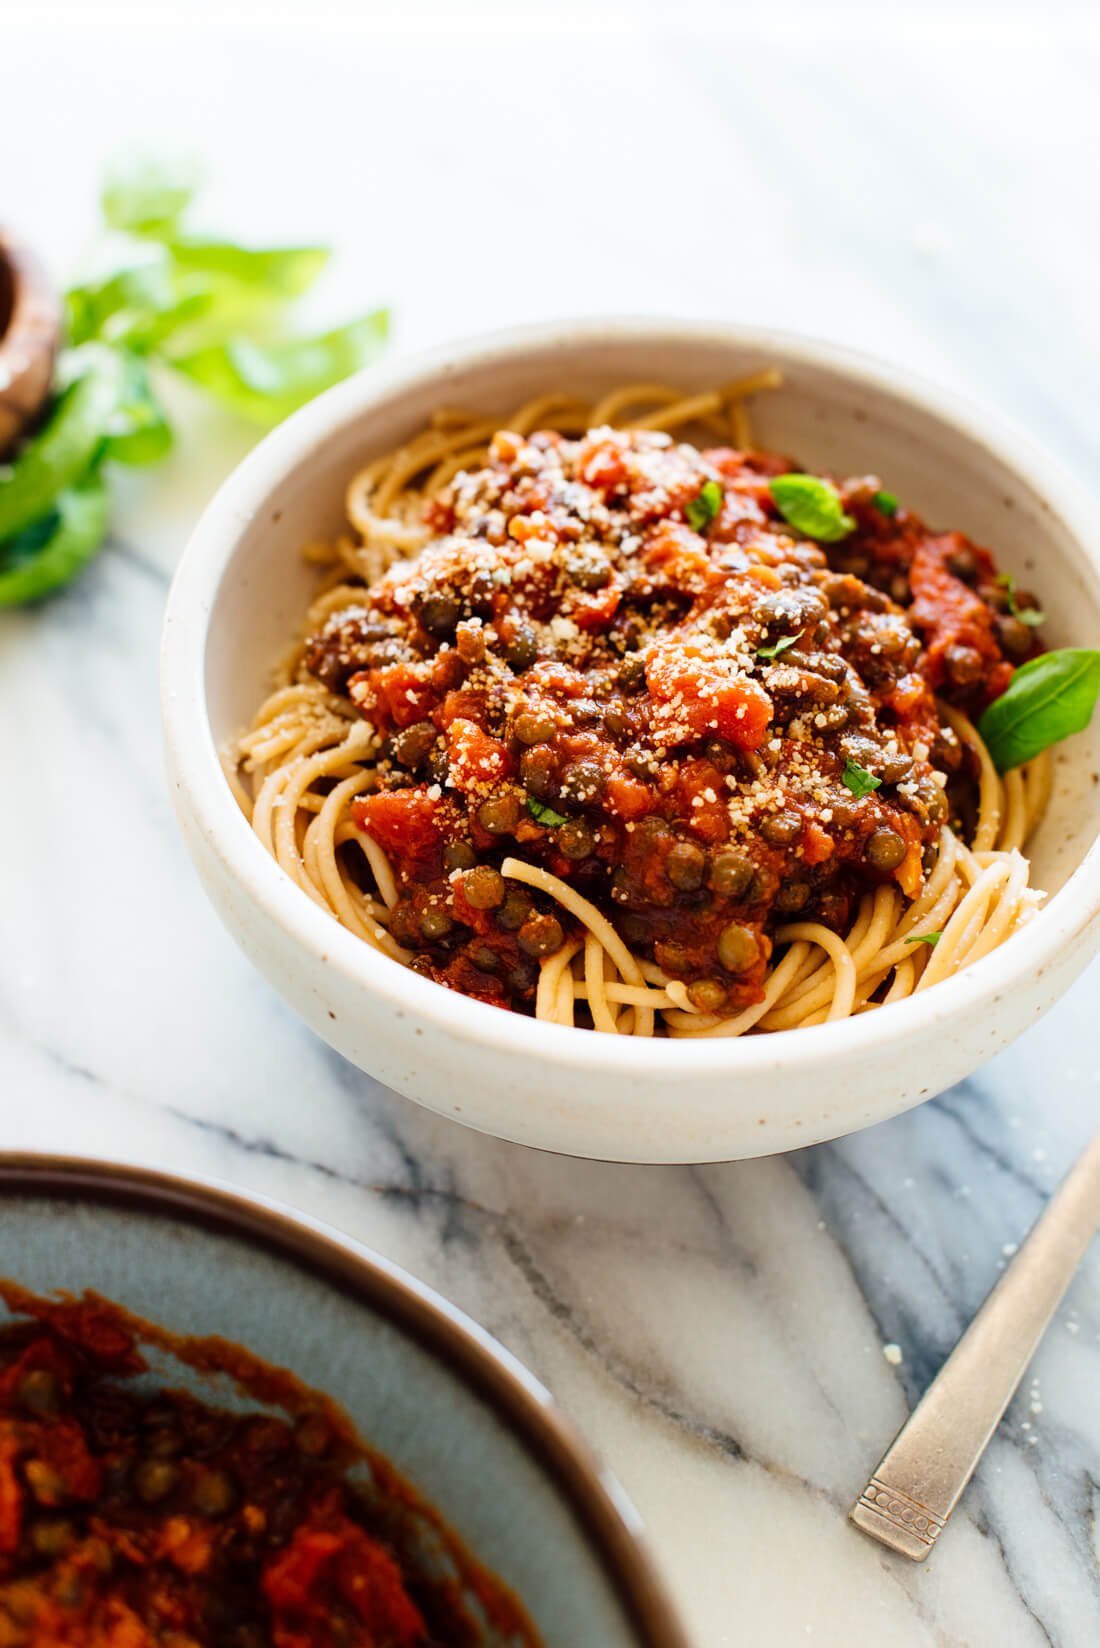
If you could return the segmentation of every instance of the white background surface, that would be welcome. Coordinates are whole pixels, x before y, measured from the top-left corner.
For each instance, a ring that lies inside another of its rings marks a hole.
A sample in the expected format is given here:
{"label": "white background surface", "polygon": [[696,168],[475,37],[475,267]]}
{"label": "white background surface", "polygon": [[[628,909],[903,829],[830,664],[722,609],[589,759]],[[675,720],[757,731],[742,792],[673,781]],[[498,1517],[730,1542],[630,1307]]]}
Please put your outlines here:
{"label": "white background surface", "polygon": [[[245,431],[184,409],[184,438],[164,470],[116,488],[117,543],[78,586],[43,612],[0,619],[0,931],[0,1145],[79,1150],[221,1175],[282,1197],[364,1238],[464,1304],[545,1378],[616,1469],[648,1520],[660,1561],[701,1647],[793,1643],[1084,1648],[1100,1640],[1096,1515],[1100,1504],[1100,1264],[1087,1266],[941,1548],[921,1570],[895,1560],[845,1526],[845,1509],[1100,1110],[1094,970],[1041,1026],[969,1084],[897,1122],[796,1158],[701,1171],[617,1168],[542,1158],[457,1131],[376,1089],[311,1039],[236,954],[203,903],[170,819],[160,768],[155,655],[166,581],[202,501],[248,443]],[[1008,411],[1091,482],[1098,469],[1100,34],[1086,6],[836,7],[435,7],[193,8],[189,24],[161,9],[0,11],[0,212],[69,276],[89,246],[102,161],[118,144],[167,140],[208,156],[203,223],[241,236],[333,240],[340,258],[318,307],[334,313],[392,300],[399,349],[509,321],[615,310],[715,315],[813,331],[904,362]]]}

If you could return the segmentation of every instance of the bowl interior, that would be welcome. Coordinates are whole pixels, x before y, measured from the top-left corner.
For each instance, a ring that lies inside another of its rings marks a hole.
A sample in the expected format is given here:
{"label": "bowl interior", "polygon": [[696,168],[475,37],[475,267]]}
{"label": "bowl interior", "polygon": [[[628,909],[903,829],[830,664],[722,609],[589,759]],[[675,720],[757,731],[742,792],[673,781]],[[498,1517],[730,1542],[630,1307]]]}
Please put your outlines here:
{"label": "bowl interior", "polygon": [[[573,1512],[548,1472],[510,1423],[445,1360],[369,1304],[280,1253],[230,1232],[142,1208],[30,1191],[5,1196],[0,1206],[5,1232],[0,1272],[38,1293],[92,1289],[179,1335],[223,1335],[331,1396],[349,1413],[366,1442],[387,1457],[440,1513],[476,1556],[521,1597],[549,1648],[572,1648],[585,1641],[608,1648],[636,1648],[641,1639],[628,1622],[610,1580]],[[186,1384],[208,1400],[225,1401],[223,1385],[212,1391],[201,1376],[174,1362],[171,1382]]]}
{"label": "bowl interior", "polygon": [[[300,555],[304,543],[344,529],[343,491],[358,466],[417,432],[440,404],[461,405],[502,416],[535,395],[559,389],[594,398],[620,383],[662,380],[693,390],[715,386],[771,363],[784,371],[783,388],[758,396],[750,412],[757,443],[791,455],[804,467],[848,474],[874,473],[936,528],[958,528],[992,548],[1002,567],[1038,593],[1049,619],[1043,633],[1048,646],[1095,644],[1100,634],[1100,578],[1073,527],[1028,478],[989,446],[965,410],[953,419],[864,363],[780,337],[748,342],[718,331],[642,336],[584,327],[567,337],[504,344],[426,374],[407,376],[371,398],[367,378],[359,404],[278,475],[262,508],[242,523],[239,539],[214,597],[205,658],[205,690],[214,740],[222,748],[247,724],[266,692],[272,665],[298,631],[315,577]],[[1100,722],[1058,748],[1052,805],[1030,849],[1036,884],[1053,893],[1062,886],[1100,833]]]}

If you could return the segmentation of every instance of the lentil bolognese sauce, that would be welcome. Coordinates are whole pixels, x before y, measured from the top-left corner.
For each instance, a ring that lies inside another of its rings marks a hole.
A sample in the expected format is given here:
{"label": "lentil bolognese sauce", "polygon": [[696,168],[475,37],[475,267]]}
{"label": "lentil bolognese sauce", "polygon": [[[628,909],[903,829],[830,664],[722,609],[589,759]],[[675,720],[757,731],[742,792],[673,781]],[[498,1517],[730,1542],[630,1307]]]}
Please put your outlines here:
{"label": "lentil bolognese sauce", "polygon": [[1047,757],[1000,776],[973,723],[1036,652],[1037,605],[960,532],[930,530],[873,477],[834,482],[751,446],[745,398],[779,381],[767,371],[723,391],[691,396],[657,385],[630,385],[593,406],[550,395],[501,421],[443,410],[420,436],[357,474],[347,496],[354,535],[307,551],[329,574],[276,688],[226,764],[239,799],[262,841],[305,892],[360,937],[430,978],[475,998],[562,1023],[627,1034],[727,1035],[813,1024],[888,1003],[933,984],[996,946],[1038,906],[1020,849],[1047,801]]}
{"label": "lentil bolognese sauce", "polygon": [[[63,1302],[41,1299],[5,1282],[0,1293],[17,1317],[0,1331],[0,1645],[21,1648],[361,1648],[538,1648],[538,1638],[520,1603],[469,1555],[459,1540],[383,1459],[364,1448],[347,1417],[330,1401],[224,1339],[181,1340],[94,1295]],[[150,1384],[142,1343],[168,1351],[202,1372],[224,1374],[267,1411],[213,1407],[184,1391]]]}

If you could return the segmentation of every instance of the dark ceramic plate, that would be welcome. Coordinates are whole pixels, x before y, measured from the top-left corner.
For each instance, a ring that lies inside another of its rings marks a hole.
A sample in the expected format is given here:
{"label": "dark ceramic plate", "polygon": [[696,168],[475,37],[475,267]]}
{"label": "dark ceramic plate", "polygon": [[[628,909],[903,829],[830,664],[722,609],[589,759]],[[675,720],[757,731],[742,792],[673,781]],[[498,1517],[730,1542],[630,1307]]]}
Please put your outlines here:
{"label": "dark ceramic plate", "polygon": [[[68,1159],[0,1156],[0,1274],[38,1293],[92,1289],[179,1335],[224,1335],[332,1397],[351,1415],[365,1441],[388,1457],[484,1562],[520,1597],[550,1648],[687,1648],[643,1544],[639,1520],[617,1486],[587,1452],[538,1382],[502,1348],[446,1301],[359,1245],[275,1204],[213,1185],[120,1166]],[[176,1363],[172,1379],[208,1396],[201,1375]]]}

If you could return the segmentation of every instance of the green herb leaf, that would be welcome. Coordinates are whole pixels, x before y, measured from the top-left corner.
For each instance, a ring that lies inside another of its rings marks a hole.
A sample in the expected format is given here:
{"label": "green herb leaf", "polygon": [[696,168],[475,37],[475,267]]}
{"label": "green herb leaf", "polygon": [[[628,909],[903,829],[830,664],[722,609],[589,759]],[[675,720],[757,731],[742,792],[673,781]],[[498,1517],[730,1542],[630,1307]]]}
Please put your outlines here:
{"label": "green herb leaf", "polygon": [[839,493],[831,482],[816,476],[790,472],[772,479],[769,490],[774,501],[784,519],[804,536],[823,542],[836,542],[850,534],[856,526],[854,519],[844,511]]}
{"label": "green herb leaf", "polygon": [[106,278],[73,287],[65,295],[67,338],[75,347],[93,340],[113,342],[125,339],[137,319],[143,321],[152,313],[157,313],[172,305],[174,297],[169,261],[162,249],[156,248],[154,254],[135,265],[124,268]]}
{"label": "green herb leaf", "polygon": [[176,268],[184,274],[214,276],[222,280],[261,290],[272,299],[281,300],[300,296],[313,284],[328,263],[331,254],[329,248],[318,246],[267,248],[249,248],[227,241],[204,241],[173,237],[167,244]]}
{"label": "green herb leaf", "polygon": [[1007,690],[986,709],[979,723],[979,731],[999,772],[1003,773],[1026,762],[1050,746],[1087,727],[1100,692],[1100,650],[1072,648],[1042,654],[1017,669]]}
{"label": "green herb leaf", "polygon": [[143,465],[160,461],[172,447],[173,436],[163,410],[153,391],[146,362],[139,356],[120,352],[120,381],[118,402],[107,423],[103,451],[103,458],[130,465]]}
{"label": "green herb leaf", "polygon": [[999,573],[995,579],[995,583],[1006,591],[1008,612],[1020,622],[1029,627],[1039,627],[1045,620],[1046,614],[1037,608],[1018,608],[1016,597],[1017,581],[1012,573]]}
{"label": "green herb leaf", "polygon": [[907,945],[911,945],[921,943],[934,947],[938,944],[942,936],[942,932],[931,932],[925,934],[911,935],[905,938],[903,942]]}
{"label": "green herb leaf", "polygon": [[881,786],[882,780],[849,758],[846,763],[841,782],[857,799],[861,799]]}
{"label": "green herb leaf", "polygon": [[687,503],[684,513],[688,523],[694,531],[701,533],[720,513],[724,495],[720,484],[711,478],[703,483],[698,494]]}
{"label": "green herb leaf", "polygon": [[896,515],[899,505],[899,501],[896,495],[886,490],[879,490],[872,495],[871,502],[880,512],[892,518]]}
{"label": "green herb leaf", "polygon": [[[112,324],[105,335],[132,352],[144,355],[170,355],[170,346],[184,352],[189,348],[197,348],[201,341],[210,341],[210,323],[214,322],[216,335],[220,338],[225,322],[219,319],[219,292],[211,283],[204,281],[182,283],[173,281],[178,293],[166,306],[130,312],[123,323]],[[237,324],[242,317],[238,315],[234,319]]]}
{"label": "green herb leaf", "polygon": [[180,275],[175,269],[167,249],[159,246],[149,248],[150,256],[102,280],[74,287],[66,294],[67,336],[74,346],[93,340],[124,347],[135,353],[148,354],[197,321],[217,315],[223,325],[239,324],[256,311],[259,301],[248,289],[235,286],[229,292],[226,283],[210,276]]}
{"label": "green herb leaf", "polygon": [[[153,255],[102,280],[71,288],[66,297],[68,339],[76,345],[95,339],[147,354],[171,341],[177,353],[194,352],[197,348],[223,342],[237,330],[254,328],[258,322],[268,323],[275,307],[290,300],[314,276],[296,250],[288,252],[285,265],[281,254],[256,252],[255,280],[213,270],[179,269],[167,245],[148,248]],[[269,284],[260,276],[264,266],[270,271]],[[246,261],[253,255],[241,250],[237,249]]]}
{"label": "green herb leaf", "polygon": [[45,424],[24,444],[11,465],[0,465],[0,538],[9,539],[47,514],[54,506],[58,494],[79,480],[98,459],[108,421],[117,403],[119,376],[114,353],[95,344],[66,357],[65,365],[73,377],[58,396]]}
{"label": "green herb leaf", "polygon": [[118,230],[157,237],[173,233],[181,216],[190,203],[199,179],[199,167],[194,157],[176,156],[124,155],[117,158],[110,166],[101,199],[103,214],[109,226]]}
{"label": "green herb leaf", "polygon": [[794,646],[800,638],[801,632],[797,634],[783,637],[774,644],[758,648],[756,652],[756,657],[761,660],[772,660]]}
{"label": "green herb leaf", "polygon": [[16,535],[0,543],[0,607],[19,605],[39,600],[67,584],[95,556],[106,534],[108,517],[108,496],[103,480],[97,473],[90,473],[77,484],[59,494],[48,514]]}
{"label": "green herb leaf", "polygon": [[370,362],[382,348],[388,333],[389,311],[380,309],[348,325],[317,337],[291,340],[264,345],[242,335],[172,360],[172,365],[200,385],[215,398],[247,418],[267,426],[278,422],[316,395]]}
{"label": "green herb leaf", "polygon": [[528,810],[536,821],[549,827],[562,825],[568,822],[567,816],[561,814],[532,796],[528,796],[527,801]]}

